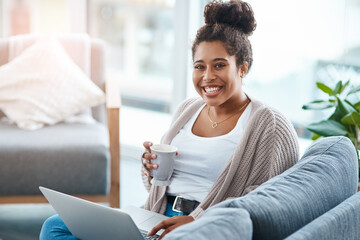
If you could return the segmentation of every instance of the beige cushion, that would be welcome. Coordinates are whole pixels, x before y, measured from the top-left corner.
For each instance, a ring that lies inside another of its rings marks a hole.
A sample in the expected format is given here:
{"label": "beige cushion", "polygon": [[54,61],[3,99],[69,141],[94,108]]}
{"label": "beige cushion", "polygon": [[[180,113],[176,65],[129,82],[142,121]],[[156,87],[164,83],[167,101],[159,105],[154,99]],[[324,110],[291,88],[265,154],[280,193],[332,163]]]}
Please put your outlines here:
{"label": "beige cushion", "polygon": [[[12,36],[8,38],[7,47],[7,62],[9,62],[20,55],[23,51],[41,39],[46,38],[50,36],[55,37],[59,41],[69,57],[85,72],[87,76],[91,76],[90,75],[91,41],[89,35],[85,34],[65,34],[57,35],[35,34],[26,34],[24,35],[18,35]],[[0,47],[0,51],[2,50]]]}
{"label": "beige cushion", "polygon": [[104,94],[86,75],[74,62],[66,53],[61,44],[54,38],[45,38],[40,40],[22,52],[19,56],[8,63],[0,67],[0,108],[10,120],[16,123],[20,128],[27,129],[36,129],[41,127],[45,124],[55,124],[89,107],[95,106],[104,102]]}

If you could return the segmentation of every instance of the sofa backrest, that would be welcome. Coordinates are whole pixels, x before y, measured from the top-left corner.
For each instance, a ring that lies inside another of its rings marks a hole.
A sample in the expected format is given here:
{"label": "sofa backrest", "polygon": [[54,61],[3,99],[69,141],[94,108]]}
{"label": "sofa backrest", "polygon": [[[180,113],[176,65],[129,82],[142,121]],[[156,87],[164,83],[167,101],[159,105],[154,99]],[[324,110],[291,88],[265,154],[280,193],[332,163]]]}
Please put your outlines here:
{"label": "sofa backrest", "polygon": [[296,240],[309,239],[326,240],[330,239],[335,240],[349,240],[360,239],[360,195],[360,191],[336,206],[336,207],[325,213],[308,224],[285,239],[288,240]]}
{"label": "sofa backrest", "polygon": [[291,168],[263,184],[253,191],[243,197],[226,201],[213,207],[240,208],[248,211],[253,224],[253,239],[283,239],[321,215],[333,208],[352,195],[356,193],[358,182],[358,161],[356,152],[354,146],[348,138],[344,137],[327,137],[319,140],[309,147],[300,161]]}
{"label": "sofa backrest", "polygon": [[[91,38],[91,50],[90,57],[91,55],[90,68],[90,77],[97,85],[100,88],[105,92],[106,71],[105,70],[105,42],[102,40],[93,38],[92,40]],[[107,117],[105,104],[103,104],[98,106],[92,107],[92,114],[95,119],[100,122],[105,123],[106,123],[106,115]]]}

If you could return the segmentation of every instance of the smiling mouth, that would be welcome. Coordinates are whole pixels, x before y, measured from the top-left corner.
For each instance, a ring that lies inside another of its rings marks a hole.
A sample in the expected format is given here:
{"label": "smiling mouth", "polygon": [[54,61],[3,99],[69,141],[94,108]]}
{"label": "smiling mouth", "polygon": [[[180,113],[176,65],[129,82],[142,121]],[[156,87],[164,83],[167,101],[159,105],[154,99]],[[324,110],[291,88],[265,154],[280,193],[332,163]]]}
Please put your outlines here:
{"label": "smiling mouth", "polygon": [[205,86],[207,87],[203,87],[203,89],[206,93],[211,94],[215,94],[219,92],[223,87],[219,86]]}

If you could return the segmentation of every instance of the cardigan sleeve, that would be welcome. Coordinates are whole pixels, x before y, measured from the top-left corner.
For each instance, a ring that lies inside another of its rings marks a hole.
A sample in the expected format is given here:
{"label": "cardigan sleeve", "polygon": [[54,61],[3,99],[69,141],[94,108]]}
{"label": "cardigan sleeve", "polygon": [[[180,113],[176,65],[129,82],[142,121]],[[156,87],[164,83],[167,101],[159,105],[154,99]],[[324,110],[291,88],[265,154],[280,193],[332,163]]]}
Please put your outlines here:
{"label": "cardigan sleeve", "polygon": [[144,169],[143,165],[141,168],[141,175],[142,179],[145,189],[149,192],[151,187],[151,183],[150,182],[152,178],[147,176],[143,173]]}
{"label": "cardigan sleeve", "polygon": [[268,137],[271,141],[272,145],[268,157],[268,170],[264,169],[263,173],[267,172],[267,176],[260,181],[255,184],[249,185],[246,186],[241,196],[243,196],[256,189],[260,185],[270,179],[280,174],[286,170],[291,167],[298,161],[299,157],[299,148],[298,144],[297,135],[292,125],[289,120],[276,110],[271,109],[271,114],[273,115],[274,123],[274,131]]}
{"label": "cardigan sleeve", "polygon": [[286,170],[291,167],[298,161],[299,157],[299,148],[298,144],[297,135],[291,123],[284,117],[279,113],[275,111],[276,125],[276,129],[274,133],[274,142],[273,151],[271,155],[270,161],[271,165],[270,166],[269,179],[275,176],[280,174]]}
{"label": "cardigan sleeve", "polygon": [[299,148],[298,144],[297,135],[291,123],[280,113],[276,110],[272,109],[271,113],[273,114],[274,120],[274,129],[273,134],[271,134],[272,149],[268,157],[269,164],[268,167],[269,167],[268,171],[264,170],[264,172],[267,172],[267,176],[262,181],[255,184],[250,185],[246,186],[241,196],[243,196],[256,189],[260,185],[266,181],[280,174],[286,170],[291,167],[298,161],[299,157]]}

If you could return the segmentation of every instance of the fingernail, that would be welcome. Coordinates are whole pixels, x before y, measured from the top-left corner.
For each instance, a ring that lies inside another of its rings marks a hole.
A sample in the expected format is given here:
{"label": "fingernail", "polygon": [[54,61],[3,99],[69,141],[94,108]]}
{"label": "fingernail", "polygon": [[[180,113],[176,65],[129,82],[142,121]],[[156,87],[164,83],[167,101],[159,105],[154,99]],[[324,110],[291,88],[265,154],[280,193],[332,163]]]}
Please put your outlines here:
{"label": "fingernail", "polygon": [[157,166],[156,164],[152,167],[157,168],[158,168],[158,164]]}
{"label": "fingernail", "polygon": [[152,154],[152,158],[156,158],[156,154]]}

